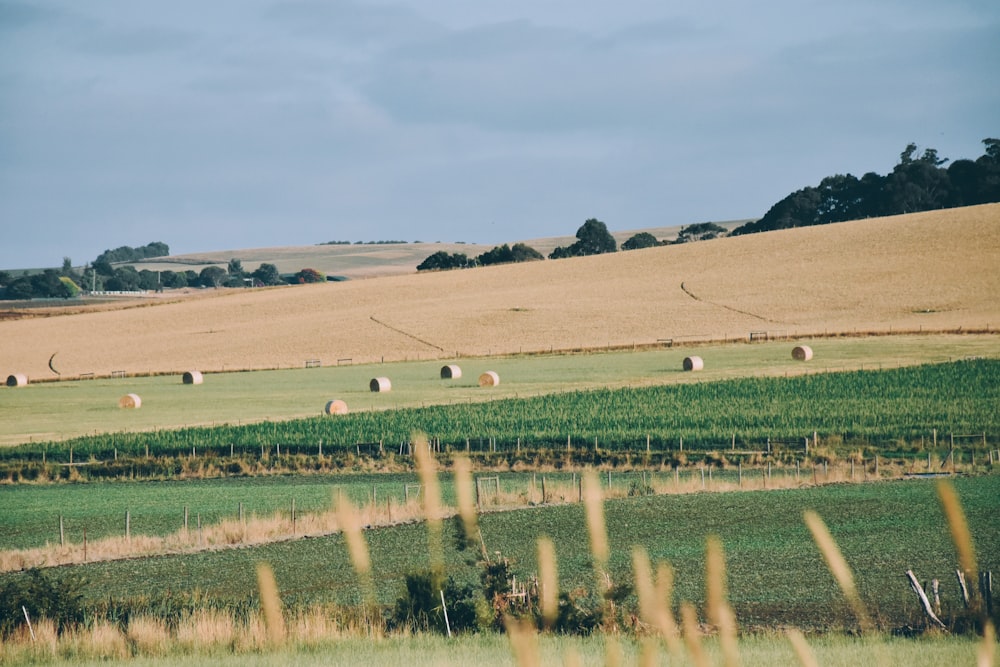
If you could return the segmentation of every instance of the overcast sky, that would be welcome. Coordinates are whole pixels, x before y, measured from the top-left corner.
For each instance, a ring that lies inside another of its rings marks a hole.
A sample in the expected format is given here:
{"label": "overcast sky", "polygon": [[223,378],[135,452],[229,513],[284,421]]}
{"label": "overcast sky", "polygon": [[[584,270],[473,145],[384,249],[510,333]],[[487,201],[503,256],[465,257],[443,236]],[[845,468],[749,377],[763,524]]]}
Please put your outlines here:
{"label": "overcast sky", "polygon": [[175,254],[338,240],[462,241],[488,244],[572,233],[593,216],[617,230],[758,217],[786,194],[835,173],[889,172],[909,141],[953,159],[981,156],[983,138],[1000,136],[1000,4],[994,0],[796,0],[689,2],[654,0],[507,0],[503,3],[462,0],[330,1],[231,0],[151,2],[132,0],[0,0],[0,269],[59,266],[67,255],[81,265],[108,248],[163,240]]}

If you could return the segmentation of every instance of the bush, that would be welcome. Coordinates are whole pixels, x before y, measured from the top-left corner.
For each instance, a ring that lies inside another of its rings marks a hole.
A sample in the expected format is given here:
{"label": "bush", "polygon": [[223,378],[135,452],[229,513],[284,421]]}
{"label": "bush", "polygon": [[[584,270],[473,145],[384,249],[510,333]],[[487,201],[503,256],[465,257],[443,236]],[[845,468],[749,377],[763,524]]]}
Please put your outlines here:
{"label": "bush", "polygon": [[82,603],[81,582],[77,580],[51,578],[40,570],[33,568],[22,575],[12,578],[0,590],[0,637],[8,637],[26,622],[25,611],[33,621],[46,618],[55,623],[60,632],[83,621],[84,613]]}
{"label": "bush", "polygon": [[460,585],[450,576],[446,578],[443,569],[430,569],[405,575],[406,594],[397,599],[391,618],[392,626],[407,627],[415,631],[433,630],[443,634],[447,631],[441,600],[442,590],[447,606],[448,621],[452,632],[472,631],[489,625],[492,618],[482,594],[472,584]]}

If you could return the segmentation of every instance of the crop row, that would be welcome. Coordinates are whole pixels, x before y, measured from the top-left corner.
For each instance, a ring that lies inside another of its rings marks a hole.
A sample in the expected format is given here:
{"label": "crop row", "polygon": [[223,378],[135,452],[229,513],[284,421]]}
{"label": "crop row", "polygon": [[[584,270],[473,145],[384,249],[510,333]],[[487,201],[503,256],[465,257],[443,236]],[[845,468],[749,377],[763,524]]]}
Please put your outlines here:
{"label": "crop row", "polygon": [[535,397],[368,412],[276,422],[89,436],[56,443],[35,443],[0,451],[0,460],[37,460],[45,456],[63,461],[72,449],[79,462],[89,457],[106,460],[114,456],[179,456],[209,452],[217,455],[303,453],[402,451],[414,432],[422,431],[444,448],[477,451],[520,448],[537,449],[595,446],[612,451],[693,449],[702,451],[732,446],[761,449],[766,441],[797,443],[814,434],[833,443],[904,447],[952,434],[981,434],[987,445],[1000,433],[1000,360],[977,359],[885,370],[824,373],[785,378],[759,377],[676,385],[567,392]]}

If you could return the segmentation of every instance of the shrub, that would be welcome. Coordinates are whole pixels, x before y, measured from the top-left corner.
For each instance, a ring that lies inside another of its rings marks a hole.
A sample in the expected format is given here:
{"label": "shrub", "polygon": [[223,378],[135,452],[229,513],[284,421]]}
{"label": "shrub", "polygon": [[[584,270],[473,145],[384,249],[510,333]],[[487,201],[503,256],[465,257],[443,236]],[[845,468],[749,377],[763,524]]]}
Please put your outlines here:
{"label": "shrub", "polygon": [[49,576],[38,569],[33,568],[25,573],[8,581],[0,590],[0,637],[8,637],[26,622],[25,610],[32,620],[45,618],[55,623],[61,632],[83,621],[84,612],[82,604],[81,581],[66,578],[60,579]]}

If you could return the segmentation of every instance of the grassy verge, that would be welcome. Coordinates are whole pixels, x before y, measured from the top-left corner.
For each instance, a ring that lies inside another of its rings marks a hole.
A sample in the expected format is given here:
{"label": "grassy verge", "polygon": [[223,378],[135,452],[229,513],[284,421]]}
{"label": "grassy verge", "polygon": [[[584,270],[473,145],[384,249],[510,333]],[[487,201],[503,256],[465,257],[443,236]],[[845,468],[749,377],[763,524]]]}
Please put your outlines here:
{"label": "grassy verge", "polygon": [[[306,644],[287,649],[233,654],[209,647],[167,650],[160,654],[139,652],[135,657],[105,657],[77,642],[75,646],[67,642],[48,651],[9,647],[0,654],[6,664],[41,662],[56,665],[127,665],[135,667],[188,664],[204,661],[223,666],[256,667],[291,664],[302,665],[346,666],[381,664],[405,664],[414,667],[483,665],[508,667],[515,663],[507,638],[496,635],[464,636],[452,639],[424,635],[376,640],[349,638]],[[978,646],[974,639],[962,637],[935,637],[918,639],[886,639],[883,646],[886,667],[935,667],[946,664],[969,665],[975,662]],[[614,664],[608,659],[609,642],[606,636],[581,637],[549,636],[539,638],[538,652],[542,665],[564,664],[568,656],[576,656],[583,665]],[[850,667],[872,663],[872,640],[838,636],[825,636],[808,639],[817,663],[829,667]],[[780,635],[743,638],[740,643],[742,664],[750,667],[797,664],[797,658],[789,642]],[[639,642],[626,638],[611,643],[610,651],[620,656],[624,664],[636,664],[644,648]],[[710,639],[703,645],[710,664],[720,664],[721,654],[718,642]],[[670,661],[661,649],[656,665],[692,665],[691,660]]]}

